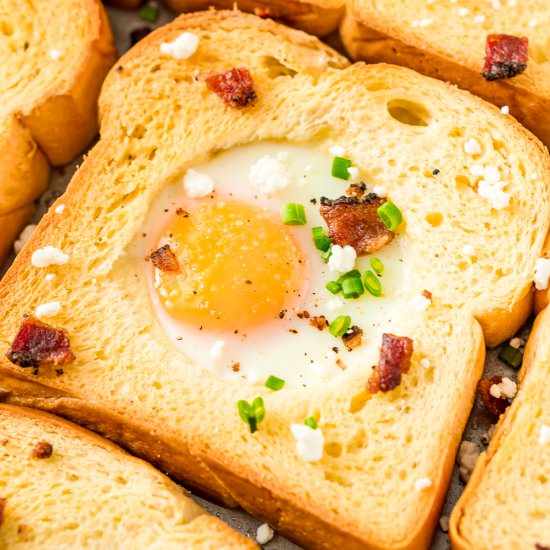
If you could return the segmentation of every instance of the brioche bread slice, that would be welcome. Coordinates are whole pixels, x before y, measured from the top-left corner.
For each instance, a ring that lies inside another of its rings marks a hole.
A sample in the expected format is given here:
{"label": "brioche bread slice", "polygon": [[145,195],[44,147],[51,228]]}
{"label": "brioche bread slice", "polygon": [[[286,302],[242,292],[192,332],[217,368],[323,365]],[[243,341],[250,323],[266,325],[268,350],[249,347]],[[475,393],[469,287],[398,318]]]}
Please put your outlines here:
{"label": "brioche bread slice", "polygon": [[57,165],[67,163],[88,144],[97,131],[97,100],[102,80],[117,57],[108,21],[99,0],[40,0],[35,2],[2,0],[0,7],[2,26],[0,45],[3,63],[0,72],[0,191],[0,264],[6,256],[14,239],[33,211],[33,202],[44,190],[48,182],[49,164]]}
{"label": "brioche bread slice", "polygon": [[[294,540],[313,548],[427,548],[433,531],[483,365],[485,341],[493,345],[512,335],[531,310],[534,261],[540,255],[550,219],[550,171],[544,147],[520,125],[477,97],[400,67],[352,65],[311,36],[241,12],[206,12],[185,15],[148,36],[120,60],[105,82],[100,102],[101,136],[58,203],[65,207],[61,214],[51,209],[0,284],[0,340],[7,351],[21,323],[21,316],[54,299],[62,306],[49,323],[67,329],[76,359],[59,375],[41,367],[36,375],[0,356],[0,387],[6,401],[53,411],[105,434],[188,484],[229,504],[239,504]],[[262,140],[308,144],[325,153],[334,146],[342,147],[368,182],[386,186],[388,195],[401,208],[405,222],[397,237],[406,257],[406,283],[397,293],[403,309],[392,320],[392,331],[415,340],[411,368],[395,391],[373,395],[364,390],[379,348],[366,334],[364,367],[347,369],[332,381],[274,392],[239,380],[225,380],[176,349],[156,319],[143,276],[145,257],[129,252],[154,201],[163,188],[180,181],[187,169],[215,152]],[[204,84],[204,76],[236,67],[249,69],[257,100],[244,108],[229,107]],[[325,439],[321,461],[306,462],[298,455],[290,424],[301,422],[314,415]],[[469,170],[479,164],[501,173],[511,204],[498,210],[477,192],[480,179]],[[263,395],[266,413],[258,431],[252,434],[237,412],[237,401]],[[199,37],[197,50],[184,61],[160,53],[161,44],[172,42],[186,31]],[[50,245],[69,255],[67,264],[38,269],[31,264],[33,252]],[[407,304],[425,288],[432,293],[431,304],[423,314],[411,314]],[[476,139],[482,151],[477,157],[464,152],[464,143]]]}
{"label": "brioche bread slice", "polygon": [[0,408],[0,498],[3,504],[0,525],[0,547],[17,549],[46,547],[61,548],[234,548],[257,548],[253,542],[233,531],[218,519],[212,517],[185,495],[184,490],[147,464],[127,454],[112,443],[67,421],[39,411],[2,404]]}
{"label": "brioche bread slice", "polygon": [[451,516],[450,532],[453,548],[461,549],[508,549],[513,548],[538,549],[550,547],[550,487],[549,483],[550,459],[550,411],[547,406],[548,394],[550,390],[550,309],[546,308],[537,318],[526,349],[520,390],[512,405],[502,417],[488,449],[477,461],[473,474]]}
{"label": "brioche bread slice", "polygon": [[[410,3],[406,8],[400,0],[350,0],[341,28],[341,37],[347,50],[353,58],[374,62],[387,62],[407,66],[427,75],[451,82],[478,95],[500,107],[507,106],[510,113],[549,146],[550,140],[550,40],[548,30],[550,23],[550,4],[547,0],[493,1],[462,0],[458,3],[452,0],[439,0],[435,2]],[[481,74],[484,63],[486,36],[494,32],[529,37],[529,56],[526,70],[518,76],[491,81],[485,80]]]}
{"label": "brioche bread slice", "polygon": [[318,36],[326,36],[336,31],[344,12],[345,0],[213,0],[165,0],[166,5],[177,12],[186,12],[204,10],[209,8],[226,9],[236,8],[242,11],[252,13],[264,17],[268,17]]}

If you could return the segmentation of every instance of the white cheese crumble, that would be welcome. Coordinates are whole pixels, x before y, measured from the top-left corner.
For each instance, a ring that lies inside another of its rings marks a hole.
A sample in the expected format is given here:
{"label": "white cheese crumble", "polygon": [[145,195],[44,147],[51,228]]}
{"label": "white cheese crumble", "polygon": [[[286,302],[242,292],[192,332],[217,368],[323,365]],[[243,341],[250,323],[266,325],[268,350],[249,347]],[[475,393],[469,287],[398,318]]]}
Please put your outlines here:
{"label": "white cheese crumble", "polygon": [[296,440],[296,450],[298,455],[305,460],[309,462],[319,461],[323,455],[324,438],[321,429],[314,429],[304,424],[296,424],[294,423],[290,425],[291,431]]}
{"label": "white cheese crumble", "polygon": [[249,183],[259,191],[267,195],[272,195],[285,188],[290,184],[290,178],[287,167],[282,160],[270,155],[264,155],[250,167],[248,177]]}
{"label": "white cheese crumble", "polygon": [[501,107],[500,110],[503,115],[508,115],[510,112],[510,110],[508,105],[505,105]]}
{"label": "white cheese crumble", "polygon": [[69,259],[69,255],[64,253],[56,247],[51,246],[47,246],[37,250],[32,254],[31,261],[32,265],[39,268],[47,267],[51,265],[63,265],[67,263]]}
{"label": "white cheese crumble", "polygon": [[160,48],[161,53],[174,57],[176,59],[186,59],[192,56],[196,52],[199,42],[199,38],[195,34],[188,32],[182,32],[174,41],[161,43]]}
{"label": "white cheese crumble", "polygon": [[409,303],[412,309],[420,313],[425,312],[431,304],[431,300],[422,294],[418,294],[409,301]]}
{"label": "white cheese crumble", "polygon": [[517,384],[508,377],[503,377],[501,383],[491,385],[489,392],[491,396],[492,396],[498,399],[510,399],[514,398],[517,392]]}
{"label": "white cheese crumble", "polygon": [[14,244],[14,250],[17,255],[29,239],[37,226],[33,224],[28,224],[22,231],[17,239]]}
{"label": "white cheese crumble", "polygon": [[357,180],[359,177],[359,172],[358,168],[351,166],[352,167],[348,167],[347,170],[350,176],[353,181]]}
{"label": "white cheese crumble", "polygon": [[63,204],[59,204],[54,210],[55,213],[58,214],[62,214],[65,208],[65,205]]}
{"label": "white cheese crumble", "polygon": [[46,281],[51,281],[55,279],[56,278],[56,274],[54,273],[50,273],[46,275],[45,278]]}
{"label": "white cheese crumble", "polygon": [[538,290],[542,290],[547,289],[550,281],[550,258],[540,258],[536,260],[534,277],[535,287]]}
{"label": "white cheese crumble", "polygon": [[274,536],[274,532],[268,524],[264,523],[257,528],[256,537],[257,542],[262,545],[266,544],[272,540]]}
{"label": "white cheese crumble", "polygon": [[507,184],[501,180],[500,173],[497,167],[491,166],[474,165],[470,168],[470,172],[475,176],[482,176],[482,178],[478,183],[478,195],[487,199],[493,208],[499,210],[509,206],[510,194],[503,191],[503,187]]}
{"label": "white cheese crumble", "polygon": [[57,60],[61,57],[62,53],[60,50],[56,49],[53,49],[49,51],[49,55],[52,60]]}
{"label": "white cheese crumble", "polygon": [[415,491],[421,491],[430,487],[431,487],[432,483],[430,479],[426,477],[425,478],[421,478],[415,481]]}
{"label": "white cheese crumble", "polygon": [[40,318],[43,317],[52,317],[58,314],[61,309],[60,303],[56,301],[45,303],[38,306],[35,311],[36,316]]}
{"label": "white cheese crumble", "polygon": [[188,196],[194,198],[198,198],[207,196],[213,192],[214,188],[214,181],[208,174],[200,173],[190,168],[186,173],[183,180],[183,186]]}
{"label": "white cheese crumble", "polygon": [[331,146],[329,150],[330,154],[334,156],[341,157],[344,155],[344,149],[340,146]]}
{"label": "white cheese crumble", "polygon": [[466,244],[462,249],[462,253],[467,256],[473,256],[475,253],[473,246],[469,244]]}
{"label": "white cheese crumble", "polygon": [[518,337],[515,337],[511,339],[510,338],[509,345],[512,347],[516,349],[520,348],[523,344],[524,343],[522,339]]}
{"label": "white cheese crumble", "polygon": [[463,148],[464,146],[464,151],[468,154],[473,155],[477,155],[481,154],[482,151],[481,146],[477,140],[473,138],[471,138],[465,142]]}
{"label": "white cheese crumble", "polygon": [[540,429],[540,433],[538,441],[539,444],[542,445],[550,443],[550,426],[546,425],[542,425]]}
{"label": "white cheese crumble", "polygon": [[348,245],[342,247],[339,245],[333,245],[331,251],[332,253],[328,262],[329,270],[334,272],[345,273],[352,270],[354,268],[357,254],[354,248]]}
{"label": "white cheese crumble", "polygon": [[373,192],[380,197],[384,197],[387,195],[387,191],[385,187],[380,185],[375,185],[373,188]]}
{"label": "white cheese crumble", "polygon": [[330,300],[329,300],[326,305],[327,309],[330,311],[334,311],[342,309],[345,305],[345,302],[339,299],[340,298],[335,298]]}
{"label": "white cheese crumble", "polygon": [[216,340],[213,344],[210,349],[210,357],[215,360],[218,360],[222,358],[225,345],[225,341],[221,340]]}

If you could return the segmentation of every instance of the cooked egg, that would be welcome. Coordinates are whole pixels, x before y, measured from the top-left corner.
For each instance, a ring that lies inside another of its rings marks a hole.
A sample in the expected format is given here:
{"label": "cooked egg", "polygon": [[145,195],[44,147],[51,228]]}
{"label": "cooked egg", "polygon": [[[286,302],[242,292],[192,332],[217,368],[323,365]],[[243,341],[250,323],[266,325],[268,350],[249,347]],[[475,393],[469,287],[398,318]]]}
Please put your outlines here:
{"label": "cooked egg", "polygon": [[[313,244],[312,227],[326,226],[319,212],[319,197],[335,198],[342,195],[351,182],[331,177],[332,155],[321,147],[294,145],[277,142],[262,142],[230,149],[187,169],[157,197],[142,229],[147,236],[143,256],[168,243],[179,264],[179,271],[160,271],[149,261],[145,266],[153,311],[172,342],[189,359],[215,371],[224,377],[262,384],[272,374],[286,381],[286,386],[306,386],[335,378],[343,369],[364,368],[376,363],[381,333],[391,331],[393,316],[403,297],[403,283],[406,277],[405,261],[399,237],[374,255],[386,266],[380,278],[383,290],[381,298],[366,293],[357,299],[345,299],[328,291],[325,284],[338,278]],[[351,351],[326,328],[320,331],[310,320],[323,314],[329,322],[339,315],[350,315],[352,322],[363,330],[363,344]],[[298,226],[283,225],[280,211],[288,202],[304,205],[307,224]],[[355,267],[362,272],[370,268],[369,256],[358,258]],[[368,176],[359,174],[365,181],[369,184]]]}

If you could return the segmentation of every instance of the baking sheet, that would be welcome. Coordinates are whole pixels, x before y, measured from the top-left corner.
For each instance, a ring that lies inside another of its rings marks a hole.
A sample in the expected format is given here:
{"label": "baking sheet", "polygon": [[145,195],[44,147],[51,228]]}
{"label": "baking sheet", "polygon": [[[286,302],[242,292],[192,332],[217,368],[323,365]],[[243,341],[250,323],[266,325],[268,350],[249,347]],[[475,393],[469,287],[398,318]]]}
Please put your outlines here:
{"label": "baking sheet", "polygon": [[[134,29],[146,26],[160,26],[172,20],[175,15],[163,7],[158,20],[153,24],[144,22],[140,19],[137,11],[107,8],[116,39],[119,52],[122,53],[130,47],[129,33]],[[256,530],[262,522],[241,510],[229,510],[192,495],[195,500],[212,514],[218,517],[237,530],[253,539],[256,537]],[[39,208],[32,222],[37,224],[41,216],[64,190],[81,161],[80,159],[65,167],[53,170],[50,186],[41,199]],[[475,442],[484,450],[486,446],[486,436],[492,420],[477,399],[463,438]],[[516,380],[517,372],[505,365],[497,359],[498,350],[489,350],[485,368],[485,376],[502,375]],[[441,515],[448,517],[464,486],[459,477],[458,469],[455,465],[448,494]],[[273,540],[263,546],[268,550],[295,550],[300,548],[277,534]],[[448,534],[438,527],[430,550],[445,550],[450,548]],[[527,338],[529,324],[518,333],[520,337]],[[329,41],[331,45],[338,48],[339,40],[333,36]]]}

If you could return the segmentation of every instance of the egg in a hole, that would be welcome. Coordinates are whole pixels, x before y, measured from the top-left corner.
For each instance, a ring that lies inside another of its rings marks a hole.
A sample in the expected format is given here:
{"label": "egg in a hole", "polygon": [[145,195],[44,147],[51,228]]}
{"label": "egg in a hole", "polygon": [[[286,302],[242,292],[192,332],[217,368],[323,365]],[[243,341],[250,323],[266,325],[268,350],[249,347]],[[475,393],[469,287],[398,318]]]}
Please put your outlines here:
{"label": "egg in a hole", "polygon": [[332,380],[349,369],[364,368],[377,364],[382,333],[392,332],[392,321],[403,299],[406,276],[406,260],[399,232],[387,231],[368,245],[354,242],[354,246],[336,243],[328,235],[344,226],[336,215],[357,203],[365,204],[374,201],[370,210],[375,212],[380,204],[391,203],[383,188],[358,171],[340,149],[280,142],[260,142],[232,148],[183,170],[156,198],[144,225],[147,281],[152,308],[169,339],[189,359],[227,378],[262,384],[271,376],[284,381],[284,387],[304,387]]}

